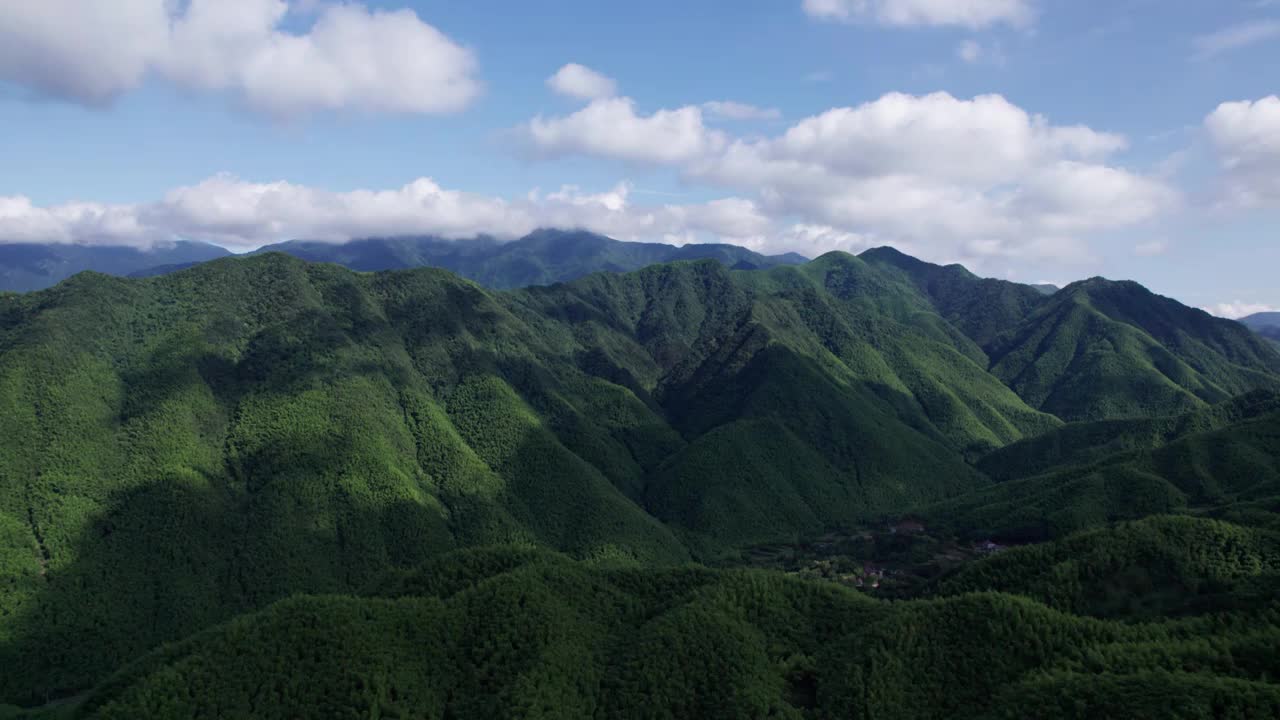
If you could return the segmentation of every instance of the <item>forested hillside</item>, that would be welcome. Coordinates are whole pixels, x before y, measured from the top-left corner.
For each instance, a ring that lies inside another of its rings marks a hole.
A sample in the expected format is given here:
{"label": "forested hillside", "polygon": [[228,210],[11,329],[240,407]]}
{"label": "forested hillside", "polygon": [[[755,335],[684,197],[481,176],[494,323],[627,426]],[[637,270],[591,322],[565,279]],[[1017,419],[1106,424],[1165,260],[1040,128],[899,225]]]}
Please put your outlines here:
{"label": "forested hillside", "polygon": [[111,679],[85,702],[85,716],[103,718],[311,717],[321,713],[339,717],[914,718],[1270,717],[1280,712],[1280,689],[1272,681],[1279,669],[1280,616],[1275,609],[1215,618],[1132,624],[1078,618],[1014,596],[986,593],[889,605],[829,584],[797,581],[759,572],[591,568],[554,555],[499,549],[452,556],[374,586],[366,597],[292,598],[154,653]]}
{"label": "forested hillside", "polygon": [[1280,418],[1280,411],[1273,411],[1210,431],[1187,435],[1173,442],[1109,454],[1095,461],[1037,470],[1031,463],[1030,475],[1006,480],[957,499],[943,502],[927,509],[927,516],[967,537],[989,536],[1011,541],[1040,541],[1116,521],[1135,519],[1162,513],[1187,513],[1216,517],[1260,527],[1280,528]]}
{"label": "forested hillside", "polygon": [[1280,355],[1275,348],[1233,321],[1220,319],[1153,294],[1132,281],[1119,283],[1096,278],[1071,285],[1052,296],[1020,324],[995,339],[989,347],[993,373],[1010,385],[1029,404],[1068,421],[1179,414],[1258,388],[1279,390]]}
{"label": "forested hillside", "polygon": [[[806,264],[735,270],[723,258],[665,264],[521,290],[495,291],[436,268],[364,273],[272,253],[219,260],[155,278],[125,279],[84,272],[48,290],[0,299],[0,557],[0,702],[32,706],[97,690],[84,708],[103,717],[254,715],[292,717],[330,706],[337,716],[465,717],[634,715],[636,697],[661,698],[651,716],[902,717],[1020,717],[1018,709],[1141,707],[1140,686],[1177,687],[1187,709],[1231,702],[1257,713],[1275,701],[1270,660],[1240,660],[1275,636],[1271,587],[1280,472],[1280,354],[1244,329],[1127,285],[1092,281],[1049,294],[877,249],[858,257],[834,252]],[[905,517],[920,519],[941,543],[1060,541],[977,563],[928,587],[943,598],[892,606],[828,584],[690,565],[733,565],[756,547],[876,531]],[[1234,615],[1131,627],[1061,613],[1115,617],[1124,607],[1145,618],[1210,609]],[[1221,621],[1230,629],[1213,660],[1190,676],[1181,661]],[[976,624],[992,646],[1027,634],[1040,639],[1008,656],[979,657],[967,643]],[[1171,513],[1217,519],[1177,518],[1112,529],[1112,523]],[[1150,557],[1168,558],[1145,581],[1133,575]],[[1193,602],[1187,588],[1213,588],[1212,600]],[[514,543],[524,550],[455,552]],[[1185,558],[1202,541],[1220,550]],[[958,594],[994,590],[1031,597]],[[1084,587],[1099,576],[1110,594]]]}

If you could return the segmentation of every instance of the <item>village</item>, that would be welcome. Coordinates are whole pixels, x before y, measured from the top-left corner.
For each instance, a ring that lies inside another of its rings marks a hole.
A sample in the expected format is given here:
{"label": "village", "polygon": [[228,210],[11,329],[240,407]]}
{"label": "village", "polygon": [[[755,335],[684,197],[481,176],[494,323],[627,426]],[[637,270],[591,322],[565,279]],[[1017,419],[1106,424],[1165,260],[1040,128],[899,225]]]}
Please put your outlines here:
{"label": "village", "polygon": [[752,547],[744,556],[745,563],[751,567],[779,570],[798,577],[830,581],[881,597],[911,597],[932,581],[968,562],[1003,551],[1008,546],[986,539],[973,543],[935,537],[922,522],[912,519],[901,519],[849,531],[832,531],[816,537],[792,543],[776,543]]}

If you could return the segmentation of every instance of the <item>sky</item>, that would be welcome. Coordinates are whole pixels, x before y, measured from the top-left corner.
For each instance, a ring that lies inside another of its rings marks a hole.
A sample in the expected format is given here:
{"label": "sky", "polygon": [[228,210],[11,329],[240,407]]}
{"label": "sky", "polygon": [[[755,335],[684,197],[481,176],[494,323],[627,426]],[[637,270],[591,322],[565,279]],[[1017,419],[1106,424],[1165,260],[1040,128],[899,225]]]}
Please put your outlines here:
{"label": "sky", "polygon": [[1137,280],[1158,292],[1227,317],[1280,308],[1280,0],[649,0],[639,3],[586,0],[364,0],[0,0],[0,241],[150,246],[185,239],[216,243],[237,252],[296,237],[329,241],[406,234],[517,237],[539,227],[585,228],[625,240],[737,243],[765,253],[849,251],[888,244],[934,263],[960,262],[981,275],[1055,285],[1093,276]]}

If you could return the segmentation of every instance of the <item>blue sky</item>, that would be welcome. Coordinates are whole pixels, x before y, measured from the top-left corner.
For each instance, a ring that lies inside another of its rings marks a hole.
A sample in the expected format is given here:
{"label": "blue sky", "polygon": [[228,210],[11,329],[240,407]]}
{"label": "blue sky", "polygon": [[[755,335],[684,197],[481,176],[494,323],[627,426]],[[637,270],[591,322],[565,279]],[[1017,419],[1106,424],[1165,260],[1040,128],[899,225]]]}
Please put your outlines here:
{"label": "blue sky", "polygon": [[537,225],[577,225],[627,239],[738,242],[766,252],[849,250],[889,243],[934,262],[961,262],[984,275],[1060,283],[1094,275],[1137,279],[1157,291],[1226,314],[1279,307],[1280,99],[1280,2],[1264,0],[763,0],[608,3],[588,0],[334,3],[274,0],[0,0],[0,241],[146,244],[190,237],[242,249],[296,236],[336,240],[367,234],[517,235]]}

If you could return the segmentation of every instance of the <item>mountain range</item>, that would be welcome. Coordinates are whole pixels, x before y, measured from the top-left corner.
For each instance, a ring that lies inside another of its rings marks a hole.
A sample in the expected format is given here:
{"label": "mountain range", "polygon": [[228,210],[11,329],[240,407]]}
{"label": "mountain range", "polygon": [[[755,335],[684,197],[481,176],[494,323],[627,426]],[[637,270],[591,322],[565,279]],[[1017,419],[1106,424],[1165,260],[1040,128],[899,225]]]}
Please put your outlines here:
{"label": "mountain range", "polygon": [[227,250],[210,244],[191,242],[179,242],[143,248],[116,246],[61,244],[0,243],[0,291],[23,292],[47,288],[79,272],[92,271],[121,276],[125,276],[159,267],[182,267],[230,255]]}
{"label": "mountain range", "polygon": [[1280,312],[1264,312],[1251,315],[1241,319],[1240,322],[1249,327],[1259,334],[1275,342],[1280,344]]}
{"label": "mountain range", "polygon": [[[1206,712],[1265,717],[1278,710],[1280,519],[1280,350],[1239,323],[1215,318],[1130,283],[1093,278],[1051,292],[923,262],[891,249],[774,259],[726,246],[621,246],[597,237],[545,231],[513,243],[404,240],[335,245],[300,244],[137,279],[83,272],[45,290],[0,299],[0,581],[0,702],[66,717],[364,716],[445,717],[1198,717]],[[787,556],[833,545],[857,564],[843,583],[741,566],[784,547]],[[1016,546],[988,557],[971,548]]]}
{"label": "mountain range", "polygon": [[[678,246],[656,243],[624,242],[589,232],[542,229],[511,242],[484,236],[461,240],[424,237],[364,238],[342,243],[296,240],[261,247],[255,253],[283,252],[311,262],[332,262],[361,272],[426,267],[441,267],[491,288],[506,289],[568,281],[596,272],[626,272],[654,264],[681,260],[714,259],[736,269],[751,269],[804,263],[808,259],[793,253],[769,257],[735,245],[707,243]],[[0,291],[22,292],[47,288],[76,273],[87,270],[116,276],[149,277],[178,271],[206,261],[230,255],[229,251],[214,245],[186,241],[141,248],[118,246],[0,243]]]}

